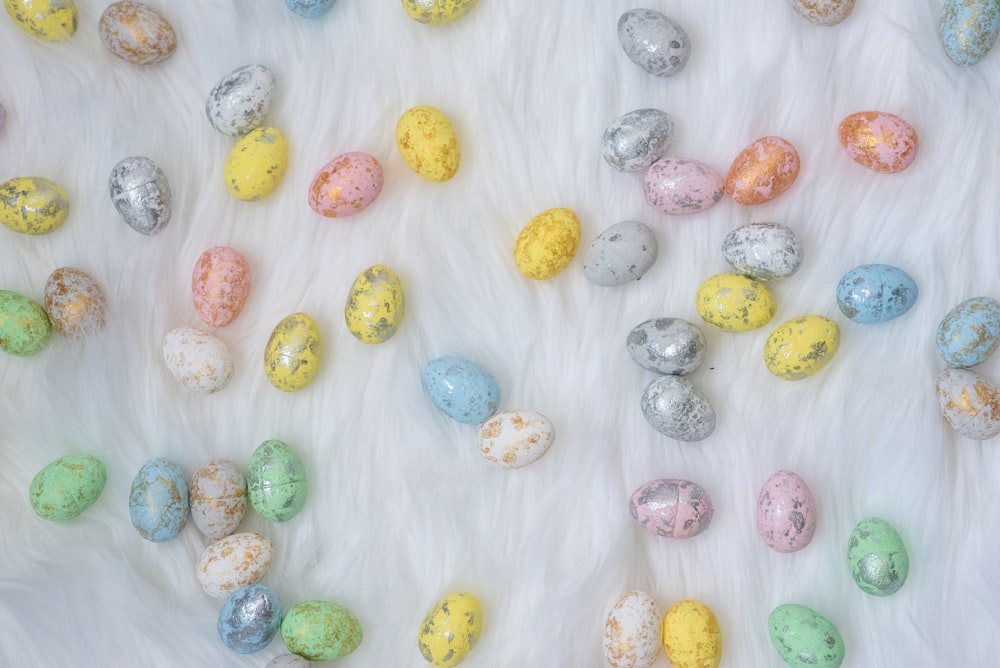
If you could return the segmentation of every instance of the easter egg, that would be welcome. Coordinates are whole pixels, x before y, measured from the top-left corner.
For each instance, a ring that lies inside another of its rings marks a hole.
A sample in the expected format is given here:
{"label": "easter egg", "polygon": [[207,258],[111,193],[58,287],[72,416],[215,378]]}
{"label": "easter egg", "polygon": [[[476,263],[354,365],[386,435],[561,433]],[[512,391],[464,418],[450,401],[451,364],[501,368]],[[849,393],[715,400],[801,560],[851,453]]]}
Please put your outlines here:
{"label": "easter egg", "polygon": [[42,350],[51,337],[52,326],[43,306],[16,292],[0,289],[0,351],[19,356],[30,356],[36,354]]}
{"label": "easter egg", "polygon": [[264,442],[254,451],[248,468],[247,485],[250,501],[257,514],[267,520],[274,522],[285,522],[295,517],[303,509],[308,493],[308,479],[303,462],[295,450],[280,440],[272,439]]}
{"label": "easter egg", "polygon": [[799,667],[837,668],[842,664],[845,653],[845,647],[843,639],[836,627],[825,617],[809,607],[799,604],[783,604],[773,609],[768,618],[768,627],[770,639],[781,658],[790,666]]}
{"label": "easter egg", "polygon": [[309,189],[308,197],[309,205],[317,213],[328,218],[344,218],[360,212],[369,206],[381,193],[384,182],[383,170],[379,162],[371,155],[361,152],[348,152],[334,158],[324,165],[314,177]]}
{"label": "easter egg", "polygon": [[685,30],[676,22],[659,12],[649,9],[632,9],[622,14],[618,21],[617,32],[620,45],[630,59],[648,73],[661,77],[667,77],[678,73],[684,68],[690,56],[691,48],[690,40]]}
{"label": "easter egg", "polygon": [[405,313],[405,301],[402,283],[393,270],[386,265],[378,264],[365,270],[356,278],[349,291],[345,308],[345,320],[349,331],[359,341],[369,344],[378,344],[386,341],[396,334],[403,320]]}
{"label": "easter egg", "polygon": [[855,0],[789,0],[789,3],[797,13],[810,22],[820,26],[831,26],[839,24],[847,18],[854,8]]}
{"label": "easter egg", "polygon": [[593,240],[584,259],[583,270],[584,275],[592,284],[610,287],[622,285],[638,280],[652,267],[658,255],[658,243],[655,235],[649,227],[637,221],[623,221],[604,230]]}
{"label": "easter egg", "polygon": [[650,165],[644,176],[644,192],[647,203],[659,212],[669,215],[688,215],[707,210],[716,204],[723,197],[724,185],[722,177],[706,164],[696,160],[666,156],[657,160]]}
{"label": "easter egg", "polygon": [[181,469],[173,462],[164,458],[153,458],[146,462],[140,469],[132,483],[129,499],[130,518],[134,527],[144,539],[154,542],[160,542],[172,539],[179,535],[187,523],[189,512],[188,488]]}
{"label": "easter egg", "polygon": [[90,454],[74,454],[62,457],[48,464],[35,475],[29,486],[29,499],[31,507],[37,516],[46,520],[61,522],[70,520],[78,516],[97,501],[105,487],[106,479],[106,467],[100,460]]}
{"label": "easter egg", "polygon": [[890,524],[881,518],[869,517],[858,523],[849,537],[847,556],[851,576],[860,589],[869,594],[882,597],[893,594],[901,588],[906,580],[909,568],[909,558],[903,541],[897,530]]}
{"label": "easter egg", "polygon": [[355,616],[346,607],[327,601],[313,600],[297,604],[287,611],[281,622],[280,633],[287,649],[291,652],[312,661],[332,661],[350,654],[360,645],[363,635],[361,625]]}
{"label": "easter egg", "polygon": [[207,595],[214,597],[226,596],[240,587],[261,581],[272,563],[273,547],[270,539],[258,533],[246,532],[229,535],[215,541],[207,546],[198,559],[195,569],[198,584]]}
{"label": "easter egg", "polygon": [[205,108],[207,116],[212,126],[219,132],[228,136],[241,136],[260,125],[270,110],[275,86],[275,77],[271,70],[261,64],[250,64],[235,69],[220,80],[210,91]]}
{"label": "easter egg", "polygon": [[57,268],[48,278],[44,290],[44,308],[48,315],[52,327],[59,335],[75,338],[97,331],[104,326],[107,306],[105,297],[101,289],[93,279],[83,271],[68,267]]}
{"label": "easter egg", "polygon": [[98,24],[98,34],[105,47],[114,55],[128,62],[141,65],[153,64],[169,59],[176,49],[177,41],[173,27],[165,17],[148,5],[130,0],[122,0],[108,5],[101,15]]}
{"label": "easter egg", "polygon": [[631,515],[643,528],[659,536],[678,539],[691,538],[705,531],[710,525],[714,510],[711,499],[707,491],[699,485],[689,481],[680,479],[656,479],[643,484],[631,494],[629,506]]}
{"label": "easter egg", "polygon": [[460,18],[477,6],[478,0],[402,0],[403,9],[411,18],[421,23],[435,25],[445,24]]}
{"label": "easter egg", "polygon": [[785,380],[801,380],[816,373],[826,366],[836,353],[840,342],[839,326],[834,321],[822,316],[810,315],[792,319],[779,326],[767,339],[764,350],[764,359],[767,369],[773,374]]}
{"label": "easter egg", "polygon": [[552,278],[564,270],[573,259],[579,244],[581,233],[581,227],[575,212],[567,208],[552,208],[539,213],[522,228],[515,242],[514,253],[515,264],[521,273],[526,277],[537,280],[544,280]]}
{"label": "easter egg", "polygon": [[947,364],[954,367],[971,367],[982,363],[991,356],[1000,344],[1000,301],[990,297],[976,297],[961,302],[950,310],[939,323],[936,334],[937,351]]}
{"label": "easter egg", "polygon": [[667,113],[657,109],[644,108],[628,112],[617,118],[606,128],[602,138],[602,156],[609,165],[620,171],[634,171],[645,170],[654,162],[665,155],[671,146],[675,124]]}
{"label": "easter egg", "polygon": [[192,477],[189,486],[189,503],[193,522],[202,534],[213,540],[218,540],[232,534],[240,524],[245,514],[248,498],[246,479],[233,462],[225,459],[214,459],[197,470]]}
{"label": "easter egg", "polygon": [[308,659],[294,654],[284,654],[275,657],[266,664],[266,668],[308,668],[312,665]]}
{"label": "easter egg", "polygon": [[650,425],[659,432],[671,438],[686,442],[694,442],[703,440],[712,434],[716,425],[716,414],[710,401],[703,391],[687,379],[676,375],[664,375],[656,378],[647,385],[642,395],[641,402],[642,414]]}
{"label": "easter egg", "polygon": [[406,163],[414,172],[424,179],[435,182],[442,182],[451,179],[457,172],[461,159],[461,151],[458,137],[450,119],[438,109],[428,106],[416,106],[405,111],[398,120],[396,128],[396,142],[398,150]]}
{"label": "easter egg", "polygon": [[238,653],[247,654],[262,650],[269,644],[278,632],[283,610],[279,595],[271,588],[260,583],[241,587],[232,593],[220,611],[217,624],[217,631],[221,641],[229,648]]}
{"label": "easter egg", "polygon": [[739,332],[749,331],[760,328],[770,322],[777,310],[777,305],[770,291],[761,283],[747,276],[739,274],[718,274],[706,280],[699,288],[696,294],[696,309],[701,317],[709,324],[724,331]]}
{"label": "easter egg", "polygon": [[845,274],[838,283],[836,294],[838,307],[845,316],[858,323],[867,324],[887,322],[903,315],[915,304],[918,294],[918,289],[914,280],[904,271],[894,266],[883,264],[868,264],[856,267]]}
{"label": "easter egg", "polygon": [[906,169],[916,157],[918,148],[918,137],[914,127],[898,116],[886,112],[866,111],[852,114],[843,119],[839,126],[838,132],[839,140],[850,158],[860,165],[878,173],[895,173]]}
{"label": "easter egg", "polygon": [[289,163],[289,145],[278,129],[270,127],[257,127],[238,140],[230,151],[224,165],[223,176],[229,192],[238,199],[244,201],[258,201],[264,199],[274,192],[282,180]]}
{"label": "easter egg", "polygon": [[682,600],[671,607],[664,616],[662,623],[662,642],[669,661],[676,668],[716,668],[721,661],[722,649],[722,638],[721,629],[716,617],[709,607],[697,600]]}
{"label": "easter egg", "polygon": [[233,247],[217,246],[204,251],[199,257],[192,272],[191,289],[193,302],[195,309],[204,323],[210,327],[223,327],[232,323],[242,312],[248,299],[251,285],[250,266],[245,256]]}
{"label": "easter egg", "polygon": [[0,223],[14,231],[34,235],[46,234],[57,230],[65,223],[69,213],[69,199],[64,189],[58,184],[44,177],[17,177],[0,184]]}
{"label": "easter egg", "polygon": [[228,384],[234,372],[234,363],[232,355],[225,343],[210,334],[191,327],[178,327],[165,334],[162,343],[163,358],[168,370],[180,383],[193,392],[211,394],[218,392]]}
{"label": "easter egg", "polygon": [[626,347],[631,358],[645,369],[663,374],[678,375],[686,375],[700,367],[704,357],[707,343],[703,333],[696,325],[679,318],[656,318],[642,322],[631,330],[626,341]]}
{"label": "easter egg", "polygon": [[423,658],[434,667],[451,668],[461,663],[477,645],[483,629],[483,611],[480,603],[474,595],[465,592],[449,594],[441,598],[425,616],[421,624],[418,635],[418,647]]}
{"label": "easter egg", "polygon": [[172,214],[172,194],[165,174],[150,158],[135,156],[124,159],[115,165],[109,179],[109,190],[112,201],[120,216],[133,230],[147,236],[156,235],[169,221]]}
{"label": "easter egg", "polygon": [[936,393],[941,414],[958,433],[973,440],[986,440],[1000,434],[1000,387],[986,378],[970,370],[949,368],[940,373],[936,381]]}
{"label": "easter egg", "polygon": [[957,66],[968,66],[976,64],[986,56],[995,44],[1000,28],[1000,6],[993,0],[943,0],[938,26],[940,40],[946,54]]}
{"label": "easter egg", "polygon": [[496,413],[481,425],[479,433],[479,448],[485,459],[504,468],[511,469],[519,469],[536,461],[547,453],[554,441],[555,433],[552,423],[545,415],[532,411],[517,409],[511,409]]}
{"label": "easter egg", "polygon": [[453,419],[461,423],[480,425],[497,412],[500,400],[500,389],[493,376],[476,364],[463,358],[452,356],[446,356],[431,360],[425,367],[422,374],[422,385],[424,392],[436,407]]}
{"label": "easter egg", "polygon": [[795,552],[804,548],[812,541],[817,525],[817,514],[815,501],[811,490],[799,476],[789,470],[779,470],[772,474],[765,483],[758,496],[756,523],[758,533],[765,544],[773,550],[784,553]]}
{"label": "easter egg", "polygon": [[265,373],[270,383],[278,389],[287,392],[299,391],[309,386],[319,373],[323,351],[322,341],[318,324],[308,315],[303,313],[296,313],[285,317],[275,326],[265,348],[264,357]]}
{"label": "easter egg", "polygon": [[76,32],[78,25],[78,12],[73,0],[4,0],[5,9],[10,17],[18,27],[31,36],[46,41],[64,41]]}
{"label": "easter egg", "polygon": [[286,7],[297,15],[310,19],[315,19],[325,14],[331,10],[336,3],[336,0],[285,0]]}
{"label": "easter egg", "polygon": [[654,599],[644,591],[630,591],[620,597],[607,616],[603,640],[603,652],[607,664],[613,668],[652,668],[657,657],[661,641],[661,618]]}
{"label": "easter egg", "polygon": [[770,201],[782,194],[795,182],[800,169],[800,158],[794,146],[782,137],[768,136],[756,140],[740,152],[731,164],[725,180],[725,191],[736,203],[744,205],[755,205]]}
{"label": "easter egg", "polygon": [[722,252],[725,260],[736,272],[760,281],[768,281],[789,277],[799,269],[804,257],[804,249],[801,241],[794,231],[782,224],[770,222],[756,222],[741,226],[728,233],[723,241]]}

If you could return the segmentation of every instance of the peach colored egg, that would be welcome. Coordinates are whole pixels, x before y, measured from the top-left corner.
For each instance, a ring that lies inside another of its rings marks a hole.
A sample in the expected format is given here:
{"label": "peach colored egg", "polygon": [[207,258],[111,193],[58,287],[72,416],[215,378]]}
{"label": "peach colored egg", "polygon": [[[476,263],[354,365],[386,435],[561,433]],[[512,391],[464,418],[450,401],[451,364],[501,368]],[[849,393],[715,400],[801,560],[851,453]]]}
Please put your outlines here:
{"label": "peach colored egg", "polygon": [[767,136],[756,140],[740,152],[732,163],[725,179],[725,192],[737,203],[745,205],[756,205],[772,200],[787,190],[797,178],[800,168],[800,161],[798,153],[793,145],[782,137]]}
{"label": "peach colored egg", "polygon": [[348,152],[335,157],[321,168],[314,178],[309,189],[309,205],[318,214],[332,218],[342,218],[358,213],[370,205],[381,193],[384,181],[383,169],[378,161],[371,155],[361,152]]}
{"label": "peach colored egg", "polygon": [[246,479],[233,462],[223,459],[215,459],[198,469],[192,477],[189,487],[189,501],[192,519],[202,534],[213,540],[219,540],[233,533],[242,521],[248,504],[248,495]]}
{"label": "peach colored egg", "polygon": [[918,149],[918,137],[914,128],[907,122],[898,116],[887,112],[866,111],[850,114],[840,123],[838,133],[840,142],[851,159],[862,166],[880,173],[895,173],[906,169],[915,159]]}
{"label": "peach colored egg", "polygon": [[177,46],[176,35],[172,26],[166,18],[153,8],[143,3],[130,0],[121,0],[108,6],[101,15],[98,24],[98,33],[102,42],[111,53],[128,62],[141,65],[151,64],[164,61],[171,57]]}
{"label": "peach colored egg", "polygon": [[71,338],[76,338],[98,330],[104,326],[107,306],[105,297],[101,289],[93,279],[83,271],[68,267],[64,267],[55,270],[48,278],[44,291],[44,305],[53,329],[59,334]]}
{"label": "peach colored egg", "polygon": [[204,251],[199,257],[193,270],[191,288],[194,307],[205,324],[211,327],[223,327],[233,322],[243,310],[247,302],[251,285],[251,277],[249,263],[243,254],[231,247],[219,246]]}
{"label": "peach colored egg", "polygon": [[259,582],[265,575],[272,562],[273,548],[271,541],[266,537],[258,533],[247,532],[230,535],[210,544],[202,553],[196,565],[196,575],[199,585],[208,596],[219,597],[227,595],[239,587]]}

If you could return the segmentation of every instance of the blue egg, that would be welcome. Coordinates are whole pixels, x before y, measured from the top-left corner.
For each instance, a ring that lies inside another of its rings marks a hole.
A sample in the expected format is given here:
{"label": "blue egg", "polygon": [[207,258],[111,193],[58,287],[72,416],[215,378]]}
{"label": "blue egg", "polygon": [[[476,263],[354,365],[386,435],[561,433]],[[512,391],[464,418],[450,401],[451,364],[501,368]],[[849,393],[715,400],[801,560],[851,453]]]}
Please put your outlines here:
{"label": "blue egg", "polygon": [[286,6],[294,13],[303,17],[311,19],[319,17],[327,13],[335,4],[337,0],[285,0]]}
{"label": "blue egg", "polygon": [[960,66],[970,66],[982,60],[992,48],[1000,32],[1000,7],[995,0],[945,0],[941,11],[938,28],[940,39],[945,52],[954,63]]}
{"label": "blue egg", "polygon": [[975,366],[985,361],[996,349],[1000,341],[1000,302],[990,297],[976,297],[962,302],[949,311],[939,324],[937,332],[937,349],[944,361],[952,367],[963,368]]}
{"label": "blue egg", "polygon": [[448,356],[435,359],[428,363],[422,375],[422,381],[424,392],[438,408],[456,421],[467,424],[481,424],[491,417],[499,408],[500,392],[498,384],[490,374],[472,362],[458,357]]}
{"label": "blue egg", "polygon": [[887,322],[903,315],[913,306],[918,296],[918,289],[914,280],[904,271],[894,266],[883,264],[868,264],[859,266],[844,274],[837,287],[837,303],[842,313],[855,322],[866,324]]}
{"label": "blue egg", "polygon": [[189,516],[189,502],[187,485],[181,469],[173,462],[164,458],[155,458],[146,462],[133,480],[129,501],[130,518],[133,525],[143,538],[155,542],[161,542],[174,538],[183,530]]}
{"label": "blue egg", "polygon": [[265,648],[278,632],[283,611],[279,596],[272,588],[261,584],[241,586],[231,594],[220,612],[217,627],[219,637],[226,646],[240,654],[249,654]]}

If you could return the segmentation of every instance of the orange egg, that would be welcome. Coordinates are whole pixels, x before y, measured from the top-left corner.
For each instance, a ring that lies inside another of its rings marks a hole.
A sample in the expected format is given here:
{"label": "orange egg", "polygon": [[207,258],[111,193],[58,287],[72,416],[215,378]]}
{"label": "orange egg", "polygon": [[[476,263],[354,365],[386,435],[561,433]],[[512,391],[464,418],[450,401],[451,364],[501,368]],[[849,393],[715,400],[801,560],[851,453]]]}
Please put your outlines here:
{"label": "orange egg", "polygon": [[740,152],[731,165],[725,180],[725,192],[737,203],[745,205],[756,205],[772,200],[787,190],[797,178],[800,168],[800,157],[793,145],[785,139],[774,136],[768,136],[756,140]]}
{"label": "orange egg", "polygon": [[840,142],[852,160],[867,168],[880,173],[895,173],[906,169],[915,159],[918,148],[918,137],[914,128],[907,122],[898,116],[886,112],[866,111],[852,114],[843,119],[839,126],[838,133]]}

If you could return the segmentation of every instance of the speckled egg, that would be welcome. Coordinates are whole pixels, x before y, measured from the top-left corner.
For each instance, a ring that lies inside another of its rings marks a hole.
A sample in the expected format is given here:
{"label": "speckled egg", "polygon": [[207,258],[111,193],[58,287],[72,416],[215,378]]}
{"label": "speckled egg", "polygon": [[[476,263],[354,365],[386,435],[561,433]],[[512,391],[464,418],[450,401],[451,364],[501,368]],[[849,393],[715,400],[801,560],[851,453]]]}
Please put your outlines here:
{"label": "speckled egg", "polygon": [[305,389],[314,381],[319,372],[323,354],[323,348],[319,325],[306,313],[296,313],[283,318],[275,327],[265,347],[264,356],[264,369],[269,382],[278,389],[287,392],[295,392]]}
{"label": "speckled egg", "polygon": [[620,286],[640,279],[654,264],[658,255],[658,243],[655,235],[649,227],[637,221],[623,221],[604,230],[593,240],[584,259],[583,270],[584,275],[592,284],[609,287]]}
{"label": "speckled egg", "polygon": [[799,604],[783,604],[773,609],[768,618],[768,629],[771,642],[786,664],[795,667],[838,668],[842,664],[845,653],[844,640],[834,624],[825,617],[809,607]]}
{"label": "speckled egg", "polygon": [[671,438],[686,442],[694,442],[703,440],[712,434],[716,425],[716,415],[713,407],[706,394],[688,379],[674,375],[664,375],[656,378],[647,385],[642,395],[641,404],[642,414],[650,425],[659,432]]}
{"label": "speckled egg", "polygon": [[668,77],[676,74],[684,68],[690,56],[691,50],[691,43],[686,31],[676,22],[659,12],[649,9],[632,9],[622,14],[618,21],[617,32],[620,45],[630,59],[648,73],[661,77]]}
{"label": "speckled egg", "polygon": [[59,522],[70,520],[78,516],[97,501],[105,487],[106,479],[106,467],[100,460],[90,454],[75,454],[62,457],[48,464],[35,475],[29,486],[29,502],[35,514],[42,519]]}
{"label": "speckled egg", "polygon": [[782,194],[795,182],[800,169],[800,159],[797,151],[791,143],[780,137],[768,136],[756,140],[740,152],[731,164],[725,180],[725,191],[736,203],[744,205],[755,205],[770,201]]}
{"label": "speckled egg", "polygon": [[903,270],[893,266],[884,264],[868,264],[856,267],[845,274],[838,283],[836,294],[838,307],[845,316],[858,323],[867,324],[887,322],[903,315],[915,304],[918,296],[918,289],[915,281]]}
{"label": "speckled egg", "polygon": [[233,462],[225,459],[215,459],[198,469],[191,478],[189,489],[189,503],[193,522],[203,535],[213,540],[218,540],[230,535],[236,530],[243,519],[247,507],[248,497],[246,479]]}
{"label": "speckled egg", "polygon": [[153,458],[142,466],[133,481],[129,498],[129,509],[131,522],[140,535],[145,539],[154,542],[160,542],[172,539],[179,535],[185,526],[189,516],[189,502],[188,489],[183,473],[178,465],[166,458]]}
{"label": "speckled egg", "polygon": [[411,18],[421,23],[435,25],[445,24],[460,18],[477,6],[478,0],[402,0],[402,7]]}
{"label": "speckled egg", "polygon": [[504,468],[511,469],[518,469],[537,461],[547,453],[554,442],[555,430],[550,420],[541,413],[519,409],[510,409],[496,413],[481,425],[479,433],[479,448],[485,459]]}
{"label": "speckled egg", "polygon": [[803,480],[793,472],[788,470],[779,470],[772,474],[764,484],[758,496],[756,522],[758,533],[765,544],[773,550],[784,553],[795,552],[804,548],[812,541],[817,525],[817,514],[816,505],[812,492]]}
{"label": "speckled egg", "polygon": [[847,18],[853,10],[856,0],[789,0],[789,3],[797,13],[810,22],[820,26],[831,26],[839,24]]}
{"label": "speckled egg", "polygon": [[643,484],[633,492],[630,498],[629,507],[631,515],[644,529],[663,537],[683,539],[695,536],[705,531],[710,525],[714,510],[710,496],[706,490],[695,483],[680,479],[656,479]]}
{"label": "speckled egg", "polygon": [[688,599],[680,601],[671,607],[664,616],[662,623],[662,642],[668,659],[674,668],[715,668],[720,664],[722,653],[722,637],[721,628],[712,610],[702,602]]}
{"label": "speckled egg", "polygon": [[103,291],[91,277],[83,271],[68,267],[57,268],[48,278],[44,290],[44,306],[53,329],[60,335],[75,338],[96,332],[104,327],[107,307]]}
{"label": "speckled egg", "polygon": [[238,653],[247,654],[262,650],[269,644],[278,632],[283,611],[282,604],[278,595],[272,588],[261,584],[242,586],[231,594],[220,611],[217,624],[217,630],[220,640],[229,648]]}
{"label": "speckled egg", "polygon": [[976,297],[964,301],[952,308],[944,317],[939,324],[936,335],[937,351],[947,364],[954,367],[971,367],[982,363],[990,357],[1000,344],[1000,301],[990,297]]}
{"label": "speckled egg", "polygon": [[354,651],[362,643],[363,633],[359,621],[348,609],[338,604],[326,601],[314,600],[300,603],[288,610],[282,620],[280,627],[282,638],[288,650],[311,661],[332,661],[345,656]]}
{"label": "speckled egg", "polygon": [[120,216],[133,230],[147,236],[156,235],[169,221],[172,214],[172,194],[166,175],[151,159],[141,156],[127,157],[115,165],[109,179],[109,192],[113,203]]}
{"label": "speckled egg", "polygon": [[317,213],[328,218],[344,218],[360,212],[369,206],[381,193],[384,182],[383,170],[377,159],[366,153],[354,151],[342,154],[334,158],[324,165],[314,177],[309,189],[308,197],[309,205]]}
{"label": "speckled egg", "polygon": [[206,325],[214,328],[228,326],[241,314],[248,300],[251,284],[251,276],[249,263],[245,256],[236,249],[225,246],[217,246],[204,251],[199,257],[192,271],[191,288],[192,298],[195,310]]}
{"label": "speckled egg", "polygon": [[0,289],[0,351],[19,356],[28,356],[35,355],[43,349],[51,337],[52,325],[42,305],[16,292]]}
{"label": "speckled egg", "polygon": [[273,555],[273,546],[268,538],[258,533],[246,532],[233,534],[215,541],[206,547],[200,556],[195,567],[196,578],[201,589],[208,595],[214,597],[226,596],[240,587],[260,582],[271,566]]}
{"label": "speckled egg", "polygon": [[906,169],[915,159],[918,149],[918,137],[914,128],[899,116],[886,112],[866,111],[852,114],[843,119],[839,126],[838,132],[839,140],[850,158],[860,165],[878,173],[895,173]]}
{"label": "speckled egg", "polygon": [[254,450],[247,472],[247,485],[250,501],[257,514],[267,520],[274,522],[286,522],[297,516],[304,506],[308,495],[308,477],[302,459],[292,447],[279,440],[273,439],[264,442]]}
{"label": "speckled egg", "polygon": [[560,273],[569,265],[576,253],[581,235],[581,228],[579,220],[575,212],[567,208],[552,208],[539,213],[522,228],[516,240],[514,250],[514,259],[517,267],[524,276],[537,280],[544,280],[552,278]]}
{"label": "speckled egg", "polygon": [[645,170],[654,162],[665,155],[671,146],[674,129],[674,122],[667,113],[657,109],[645,108],[627,112],[613,121],[606,129],[602,138],[602,156],[609,165],[620,171],[634,171]]}
{"label": "speckled egg", "polygon": [[620,597],[607,616],[603,640],[603,652],[607,664],[613,668],[653,668],[661,642],[661,617],[654,599],[648,593],[641,591],[630,591]]}
{"label": "speckled egg", "polygon": [[457,173],[461,159],[461,150],[457,134],[451,121],[441,110],[428,106],[416,106],[404,112],[396,124],[396,142],[398,150],[406,163],[414,172],[424,179],[435,182],[442,182],[451,179]]}
{"label": "speckled egg", "polygon": [[750,277],[739,274],[724,273],[713,276],[702,283],[696,294],[695,303],[696,309],[705,322],[721,330],[735,332],[743,332],[757,329],[770,322],[777,310],[777,305],[773,296],[766,286]]}
{"label": "speckled egg", "polygon": [[789,277],[798,271],[804,257],[804,247],[798,236],[787,226],[772,222],[754,222],[739,227],[728,233],[723,242],[722,251],[725,260],[736,272],[760,281],[770,281]]}
{"label": "speckled egg", "polygon": [[423,658],[433,666],[441,668],[452,668],[464,661],[477,644],[483,629],[483,612],[480,602],[473,594],[463,592],[450,594],[442,597],[424,617],[418,633],[418,647]]}
{"label": "speckled egg", "polygon": [[286,7],[297,15],[310,19],[314,19],[324,15],[331,10],[336,3],[336,0],[285,0]]}
{"label": "speckled egg", "polygon": [[0,184],[0,223],[14,231],[32,235],[47,234],[60,228],[67,220],[69,213],[69,199],[64,189],[58,184],[44,177],[17,177]]}
{"label": "speckled egg", "polygon": [[906,581],[909,568],[909,558],[901,536],[893,526],[883,519],[875,517],[869,517],[858,523],[849,537],[847,556],[848,564],[851,575],[858,587],[868,594],[881,597],[888,596],[898,591]]}
{"label": "speckled egg", "polygon": [[973,440],[986,440],[1000,434],[1000,387],[990,380],[970,370],[949,368],[940,373],[936,381],[936,393],[941,414],[958,433]]}
{"label": "speckled egg", "polygon": [[229,153],[224,165],[223,176],[228,190],[236,198],[243,201],[258,201],[266,198],[274,192],[280,184],[287,169],[289,161],[289,145],[280,131],[272,127],[257,127],[238,140]]}
{"label": "speckled egg", "polygon": [[178,327],[165,334],[162,343],[163,358],[168,370],[180,383],[193,392],[208,394],[213,394],[223,389],[230,381],[234,372],[233,356],[225,343],[212,335],[191,327]]}
{"label": "speckled egg", "polygon": [[626,348],[632,359],[645,369],[663,374],[684,375],[691,373],[701,366],[705,353],[707,344],[705,336],[697,326],[681,318],[656,318],[642,322],[631,330],[626,341]]}
{"label": "speckled egg", "polygon": [[47,41],[64,41],[74,34],[78,27],[78,13],[74,0],[4,0],[5,9],[15,24],[25,32],[35,38]]}
{"label": "speckled egg", "polygon": [[405,301],[403,287],[399,278],[391,268],[382,264],[376,264],[366,269],[357,277],[349,290],[344,312],[346,325],[351,334],[360,341],[367,344],[376,344],[385,342],[396,334],[405,316]]}
{"label": "speckled egg", "polygon": [[98,24],[98,34],[105,47],[114,55],[128,62],[141,65],[153,64],[167,60],[173,55],[177,45],[177,39],[173,27],[163,15],[148,5],[130,0],[122,0],[108,5],[101,15]]}
{"label": "speckled egg", "polygon": [[773,374],[785,380],[801,380],[816,373],[825,367],[835,355],[839,346],[840,338],[839,326],[834,321],[822,316],[810,315],[792,319],[779,326],[767,339],[764,349],[764,359],[767,369]]}
{"label": "speckled egg", "polygon": [[644,192],[647,203],[659,212],[670,215],[685,215],[698,213],[714,206],[723,197],[724,185],[722,177],[705,163],[696,160],[666,156],[659,159],[650,165],[644,176]]}
{"label": "speckled egg", "polygon": [[284,654],[275,657],[266,664],[266,668],[310,668],[311,663],[307,658],[292,654]]}
{"label": "speckled egg", "polygon": [[425,366],[422,375],[422,386],[425,394],[437,408],[456,421],[466,424],[480,425],[496,413],[500,402],[500,388],[493,376],[481,367],[472,362],[462,358],[453,356],[435,358]]}
{"label": "speckled egg", "polygon": [[968,66],[976,64],[986,56],[995,44],[1000,28],[1000,6],[993,0],[943,0],[938,26],[940,40],[946,54],[957,66]]}
{"label": "speckled egg", "polygon": [[211,89],[205,107],[207,117],[214,128],[221,133],[228,136],[241,136],[260,125],[270,110],[276,82],[273,72],[264,65],[252,64],[237,68],[228,74]]}

